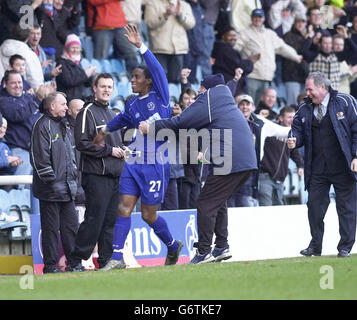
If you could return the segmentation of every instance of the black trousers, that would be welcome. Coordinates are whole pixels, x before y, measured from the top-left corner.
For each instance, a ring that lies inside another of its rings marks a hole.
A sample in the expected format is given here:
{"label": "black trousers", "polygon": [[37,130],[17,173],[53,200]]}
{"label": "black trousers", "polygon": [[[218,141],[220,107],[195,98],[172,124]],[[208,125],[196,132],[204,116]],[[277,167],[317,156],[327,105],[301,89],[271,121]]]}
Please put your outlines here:
{"label": "black trousers", "polygon": [[194,183],[184,178],[179,178],[177,184],[178,182],[179,204],[179,208],[182,209],[193,209],[197,207],[197,201],[200,191],[200,185],[199,181],[198,181]]}
{"label": "black trousers", "polygon": [[349,253],[355,241],[356,227],[356,204],[357,200],[356,189],[356,182],[347,172],[336,174],[320,174],[322,175],[312,174],[308,190],[308,200],[307,204],[308,208],[308,216],[311,234],[312,238],[309,247],[314,248],[316,251],[321,252],[324,232],[324,218],[330,202],[329,193],[332,184],[336,195],[336,206],[339,222],[339,226],[340,240],[337,247],[338,250],[347,250]]}
{"label": "black trousers", "polygon": [[240,186],[244,184],[253,171],[244,171],[242,172],[232,173],[228,175],[220,176],[209,175],[199,196],[197,202],[197,223],[199,240],[198,241],[198,249],[200,254],[210,253],[213,236],[214,233],[216,237],[215,245],[220,248],[228,247],[228,225],[227,204],[227,200],[238,190]]}
{"label": "black trousers", "polygon": [[80,226],[76,237],[74,250],[71,255],[73,261],[77,264],[82,260],[87,260],[91,255],[97,242],[98,244],[98,263],[100,267],[104,266],[111,257],[113,249],[113,243],[114,225],[116,221],[119,198],[119,178],[82,173],[82,185],[85,192],[86,204],[86,210],[84,220]]}
{"label": "black trousers", "polygon": [[160,205],[160,210],[177,210],[179,209],[178,200],[178,196],[177,179],[173,178],[169,180],[169,183],[165,193],[164,202]]}
{"label": "black trousers", "polygon": [[40,206],[40,216],[42,232],[42,245],[44,266],[48,268],[56,266],[59,258],[58,254],[59,244],[58,234],[60,233],[64,253],[68,261],[70,261],[70,254],[74,247],[75,238],[78,228],[78,217],[75,210],[75,206],[73,201],[65,202],[52,202],[40,200],[39,202]]}

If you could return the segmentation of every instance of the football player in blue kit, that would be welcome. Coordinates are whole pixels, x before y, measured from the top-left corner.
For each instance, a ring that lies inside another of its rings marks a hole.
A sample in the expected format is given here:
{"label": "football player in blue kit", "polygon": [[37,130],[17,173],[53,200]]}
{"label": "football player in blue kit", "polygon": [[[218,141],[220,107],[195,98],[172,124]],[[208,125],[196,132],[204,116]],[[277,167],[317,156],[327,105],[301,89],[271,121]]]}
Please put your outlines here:
{"label": "football player in blue kit", "polygon": [[[176,240],[172,237],[165,219],[157,214],[158,207],[164,199],[165,192],[169,181],[170,171],[169,162],[164,163],[164,153],[159,147],[166,141],[149,141],[150,137],[141,135],[140,131],[135,129],[131,146],[135,145],[136,150],[130,153],[122,173],[119,186],[120,194],[120,201],[118,209],[118,217],[114,228],[113,251],[112,258],[101,270],[121,269],[126,267],[122,252],[131,224],[131,214],[140,196],[141,198],[141,210],[143,219],[154,231],[167,247],[167,253],[165,265],[172,265],[177,263],[183,244],[180,240]],[[137,27],[129,25],[125,27],[127,40],[137,47],[144,59],[147,66],[139,66],[133,70],[131,81],[132,91],[138,94],[127,101],[124,112],[119,114],[109,122],[100,130],[93,143],[102,144],[106,135],[123,127],[132,128],[138,128],[141,121],[171,118],[171,111],[167,78],[164,70],[151,51],[142,43]],[[143,144],[134,143],[142,139]]]}

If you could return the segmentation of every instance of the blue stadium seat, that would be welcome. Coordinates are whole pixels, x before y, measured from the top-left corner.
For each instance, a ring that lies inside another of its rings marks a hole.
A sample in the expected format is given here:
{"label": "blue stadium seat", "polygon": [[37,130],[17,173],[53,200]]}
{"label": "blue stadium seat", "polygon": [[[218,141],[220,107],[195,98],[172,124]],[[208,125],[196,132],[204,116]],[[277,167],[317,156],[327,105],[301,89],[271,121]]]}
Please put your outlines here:
{"label": "blue stadium seat", "polygon": [[180,92],[179,85],[178,85],[174,83],[170,83],[168,84],[170,96],[172,96],[176,98],[178,101],[180,94]]}
{"label": "blue stadium seat", "polygon": [[91,65],[96,67],[96,73],[98,73],[102,72],[102,66],[99,60],[92,58],[94,59],[91,59],[90,63]]}
{"label": "blue stadium seat", "polygon": [[118,89],[118,95],[120,95],[124,97],[124,100],[129,94],[129,92],[127,84],[124,83],[120,81],[117,85]]}
{"label": "blue stadium seat", "polygon": [[104,59],[100,60],[100,63],[102,67],[102,70],[103,72],[112,73],[112,66],[109,60],[107,59]]}
{"label": "blue stadium seat", "polygon": [[115,59],[111,59],[110,61],[112,68],[111,67],[112,72],[118,74],[116,75],[120,75],[121,72],[125,71],[125,69],[122,62],[120,61],[122,60]]}
{"label": "blue stadium seat", "polygon": [[91,64],[89,60],[85,58],[84,58],[82,59],[81,59],[80,63],[83,69],[86,70],[90,65]]}
{"label": "blue stadium seat", "polygon": [[0,189],[0,209],[5,212],[6,211],[8,210],[11,204],[10,198],[8,192],[2,189]]}

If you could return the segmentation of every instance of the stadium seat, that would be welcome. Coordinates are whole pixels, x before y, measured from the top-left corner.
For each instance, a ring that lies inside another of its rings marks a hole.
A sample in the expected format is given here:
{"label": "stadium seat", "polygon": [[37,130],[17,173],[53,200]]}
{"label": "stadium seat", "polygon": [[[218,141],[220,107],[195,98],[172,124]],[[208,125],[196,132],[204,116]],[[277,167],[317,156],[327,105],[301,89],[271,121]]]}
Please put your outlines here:
{"label": "stadium seat", "polygon": [[125,69],[122,62],[120,61],[122,60],[115,59],[111,59],[110,62],[112,67],[111,68],[112,72],[118,74],[116,75],[120,75],[121,72],[125,70]]}
{"label": "stadium seat", "polygon": [[101,60],[100,61],[100,62],[102,69],[103,72],[112,73],[112,66],[109,60],[107,59],[103,59]]}
{"label": "stadium seat", "polygon": [[102,72],[102,66],[99,60],[93,58],[93,59],[90,60],[90,63],[91,65],[96,67],[96,73],[98,73]]}
{"label": "stadium seat", "polygon": [[11,202],[10,199],[8,192],[2,189],[0,189],[0,209],[5,212],[6,211],[8,210],[11,204],[9,203]]}
{"label": "stadium seat", "polygon": [[178,101],[180,94],[180,92],[179,85],[178,85],[174,83],[170,83],[168,84],[170,96],[172,96],[176,98]]}
{"label": "stadium seat", "polygon": [[80,63],[83,69],[86,70],[90,65],[91,64],[89,60],[85,58],[84,58],[82,59],[81,59]]}
{"label": "stadium seat", "polygon": [[117,95],[113,100],[112,98],[111,104],[111,108],[116,108],[123,112],[125,107],[125,100],[123,96],[121,95]]}
{"label": "stadium seat", "polygon": [[128,85],[122,82],[118,82],[118,86],[117,84],[118,90],[118,95],[120,95],[124,97],[124,99],[130,94],[128,89]]}

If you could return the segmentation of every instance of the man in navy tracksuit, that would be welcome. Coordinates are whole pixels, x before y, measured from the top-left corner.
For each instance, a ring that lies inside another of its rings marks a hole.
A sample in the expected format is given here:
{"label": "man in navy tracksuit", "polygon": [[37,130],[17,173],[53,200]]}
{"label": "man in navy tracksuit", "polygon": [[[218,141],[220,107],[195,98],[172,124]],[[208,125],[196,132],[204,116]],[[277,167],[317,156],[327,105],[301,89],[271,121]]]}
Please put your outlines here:
{"label": "man in navy tracksuit", "polygon": [[306,90],[308,97],[301,105],[295,116],[288,141],[288,147],[292,149],[298,147],[305,146],[305,187],[308,191],[308,215],[312,239],[308,247],[300,252],[304,256],[321,255],[324,226],[324,217],[330,201],[329,196],[330,188],[332,184],[336,194],[336,207],[339,219],[340,240],[337,247],[339,257],[348,257],[355,241],[356,225],[356,202],[357,144],[357,101],[351,96],[331,89],[329,80],[322,72],[312,72],[306,80]]}
{"label": "man in navy tracksuit", "polygon": [[[202,145],[208,142],[210,146],[210,157],[204,157],[210,164],[210,173],[200,194],[197,201],[197,214],[198,236],[197,253],[190,263],[194,264],[225,260],[233,256],[229,253],[228,236],[227,201],[249,177],[253,171],[257,170],[257,164],[252,135],[246,120],[236,105],[230,90],[226,85],[222,74],[207,76],[202,82],[196,101],[183,111],[181,115],[168,119],[157,120],[149,124],[143,121],[138,128],[144,133],[152,134],[157,132],[161,129],[170,129],[176,131],[180,129],[194,129],[198,130],[207,129],[209,142],[203,140]],[[215,247],[211,253],[212,235],[216,234]]]}

